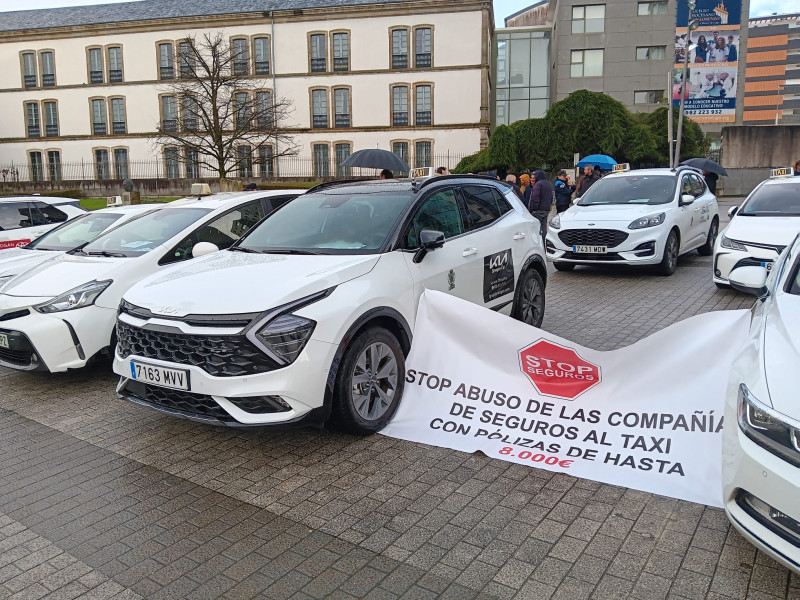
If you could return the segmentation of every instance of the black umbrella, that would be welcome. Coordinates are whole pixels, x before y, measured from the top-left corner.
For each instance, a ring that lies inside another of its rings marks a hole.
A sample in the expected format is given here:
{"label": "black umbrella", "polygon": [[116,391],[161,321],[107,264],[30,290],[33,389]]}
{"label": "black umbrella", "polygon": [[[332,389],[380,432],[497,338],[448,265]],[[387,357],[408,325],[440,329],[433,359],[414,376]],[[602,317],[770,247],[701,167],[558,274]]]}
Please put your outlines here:
{"label": "black umbrella", "polygon": [[722,176],[727,176],[728,174],[722,166],[713,160],[705,158],[692,158],[684,161],[680,164],[694,167],[704,171],[712,172]]}
{"label": "black umbrella", "polygon": [[358,167],[382,169],[405,172],[409,171],[409,165],[395,154],[387,150],[377,149],[364,149],[353,153],[340,165],[344,167]]}

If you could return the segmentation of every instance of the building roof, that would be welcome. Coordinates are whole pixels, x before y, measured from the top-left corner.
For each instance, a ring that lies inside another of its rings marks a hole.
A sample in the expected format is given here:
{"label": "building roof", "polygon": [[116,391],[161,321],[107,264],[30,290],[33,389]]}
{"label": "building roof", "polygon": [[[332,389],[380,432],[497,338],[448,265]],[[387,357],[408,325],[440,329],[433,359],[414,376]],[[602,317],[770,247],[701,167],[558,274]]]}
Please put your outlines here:
{"label": "building roof", "polygon": [[504,20],[507,21],[516,17],[530,10],[538,7],[544,4],[549,3],[549,0],[541,0],[537,2],[514,13],[504,18]]}
{"label": "building roof", "polygon": [[796,13],[778,14],[776,13],[771,15],[749,18],[749,27],[767,26],[773,24],[779,24],[791,21],[796,21],[800,20],[800,13]]}
{"label": "building roof", "polygon": [[0,31],[9,31],[32,30],[62,27],[155,20],[175,18],[213,16],[235,14],[322,8],[331,8],[407,2],[412,0],[141,0],[120,3],[5,12],[0,12]]}

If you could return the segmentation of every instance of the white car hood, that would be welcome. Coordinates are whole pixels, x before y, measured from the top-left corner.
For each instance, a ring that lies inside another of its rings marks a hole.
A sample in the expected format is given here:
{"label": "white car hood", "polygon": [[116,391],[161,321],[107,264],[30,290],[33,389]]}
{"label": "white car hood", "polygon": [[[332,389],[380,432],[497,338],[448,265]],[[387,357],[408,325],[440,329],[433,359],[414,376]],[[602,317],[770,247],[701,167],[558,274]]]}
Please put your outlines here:
{"label": "white car hood", "polygon": [[622,205],[607,204],[603,205],[580,206],[574,205],[560,215],[562,226],[573,226],[586,223],[596,223],[613,221],[617,222],[621,221],[627,224],[641,217],[658,214],[667,210],[670,206],[669,204],[655,205],[646,205],[626,204]]}
{"label": "white car hood", "polygon": [[765,318],[763,361],[771,402],[774,409],[796,420],[800,420],[800,400],[797,393],[797,372],[800,365],[800,338],[797,334],[800,329],[800,296],[783,293],[779,293],[771,304]]}
{"label": "white car hood", "polygon": [[380,259],[379,255],[302,255],[250,254],[238,252],[222,251],[194,260],[189,263],[149,277],[132,287],[124,296],[124,300],[157,313],[178,316],[190,314],[224,314],[260,312],[335,286],[370,272]]}
{"label": "white car hood", "polygon": [[3,289],[3,293],[11,296],[28,297],[54,297],[88,282],[95,280],[113,279],[114,272],[123,264],[136,259],[117,257],[89,257],[64,253],[52,257],[21,274],[9,282]]}
{"label": "white car hood", "polygon": [[740,241],[783,246],[789,245],[800,232],[800,217],[762,217],[734,216],[724,233],[727,238]]}
{"label": "white car hood", "polygon": [[63,253],[61,252],[29,250],[23,248],[19,248],[8,251],[14,254],[8,254],[0,253],[0,277],[19,274],[29,269],[34,266],[47,261]]}

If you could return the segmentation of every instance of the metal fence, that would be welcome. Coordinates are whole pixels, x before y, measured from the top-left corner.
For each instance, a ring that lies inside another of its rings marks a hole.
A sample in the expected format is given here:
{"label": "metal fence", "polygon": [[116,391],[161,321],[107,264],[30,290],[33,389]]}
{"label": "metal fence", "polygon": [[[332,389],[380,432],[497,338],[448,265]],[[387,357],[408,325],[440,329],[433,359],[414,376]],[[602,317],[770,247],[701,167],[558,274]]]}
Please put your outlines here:
{"label": "metal fence", "polygon": [[[113,155],[107,160],[99,161],[83,160],[79,162],[47,162],[47,156],[44,163],[14,162],[0,166],[0,182],[38,182],[99,181],[117,179],[145,180],[150,179],[195,179],[220,177],[217,171],[201,165],[194,165],[172,159],[128,160],[116,160]],[[227,178],[264,179],[317,179],[343,177],[377,176],[379,169],[351,168],[341,167],[334,153],[328,157],[286,156],[275,158],[254,156],[252,162],[234,169],[227,174]],[[447,153],[416,157],[404,157],[412,167],[425,166],[453,168],[466,154]],[[396,171],[395,175],[403,176],[408,174]]]}

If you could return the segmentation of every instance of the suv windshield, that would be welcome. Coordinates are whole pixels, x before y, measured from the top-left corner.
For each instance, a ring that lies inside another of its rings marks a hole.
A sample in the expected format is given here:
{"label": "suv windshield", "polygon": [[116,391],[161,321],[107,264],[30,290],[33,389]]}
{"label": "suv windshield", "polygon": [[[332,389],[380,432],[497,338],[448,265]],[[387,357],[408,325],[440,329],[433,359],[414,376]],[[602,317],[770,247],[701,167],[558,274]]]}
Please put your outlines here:
{"label": "suv windshield", "polygon": [[742,208],[737,214],[744,216],[800,216],[800,182],[791,181],[775,185],[764,185],[754,191]]}
{"label": "suv windshield", "polygon": [[625,176],[611,175],[598,181],[583,195],[578,203],[579,206],[614,204],[631,204],[654,205],[667,204],[673,200],[674,196],[676,179],[674,175],[635,175]]}
{"label": "suv windshield", "polygon": [[202,208],[165,208],[145,215],[125,223],[100,236],[79,250],[84,254],[105,256],[134,257],[143,255],[157,247],[209,213],[212,209]]}
{"label": "suv windshield", "polygon": [[351,189],[346,193],[327,192],[302,195],[278,210],[246,235],[235,250],[270,253],[275,252],[326,254],[372,254],[380,249],[399,216],[412,199],[412,192],[408,190],[398,190],[360,193]]}
{"label": "suv windshield", "polygon": [[123,216],[119,213],[89,213],[77,217],[46,233],[28,244],[25,248],[48,251],[68,251],[91,240],[101,233]]}

